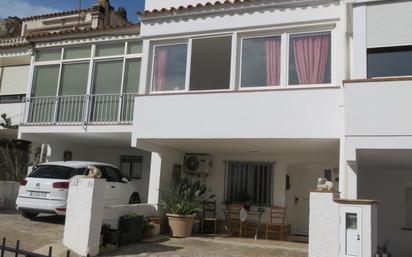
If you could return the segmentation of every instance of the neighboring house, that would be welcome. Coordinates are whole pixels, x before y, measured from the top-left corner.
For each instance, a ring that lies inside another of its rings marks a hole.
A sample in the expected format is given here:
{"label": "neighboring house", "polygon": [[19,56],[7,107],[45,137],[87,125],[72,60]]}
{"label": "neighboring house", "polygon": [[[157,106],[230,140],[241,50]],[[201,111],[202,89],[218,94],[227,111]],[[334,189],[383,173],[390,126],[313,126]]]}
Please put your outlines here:
{"label": "neighboring house", "polygon": [[412,256],[411,238],[412,216],[412,124],[410,112],[412,108],[412,1],[358,1],[353,6],[353,29],[351,79],[344,82],[345,118],[345,158],[348,164],[347,172],[343,173],[346,177],[346,198],[373,199],[378,200],[378,245],[384,245],[387,240],[392,256]]}
{"label": "neighboring house", "polygon": [[[104,3],[108,4],[108,1],[99,1],[101,6],[80,11],[85,20],[80,25],[85,26],[59,30],[50,29],[49,24],[54,23],[65,24],[79,16],[79,12],[69,12],[31,17],[23,19],[24,30],[32,32],[26,36],[33,48],[27,92],[24,119],[19,128],[19,138],[48,144],[47,161],[72,160],[83,160],[104,162],[119,166],[122,171],[139,186],[142,201],[147,201],[150,160],[150,153],[132,148],[131,144],[134,98],[138,91],[141,57],[141,41],[139,37],[140,26],[128,22],[118,14],[108,13],[109,19],[101,15]],[[46,24],[44,28],[33,29],[29,22]]]}

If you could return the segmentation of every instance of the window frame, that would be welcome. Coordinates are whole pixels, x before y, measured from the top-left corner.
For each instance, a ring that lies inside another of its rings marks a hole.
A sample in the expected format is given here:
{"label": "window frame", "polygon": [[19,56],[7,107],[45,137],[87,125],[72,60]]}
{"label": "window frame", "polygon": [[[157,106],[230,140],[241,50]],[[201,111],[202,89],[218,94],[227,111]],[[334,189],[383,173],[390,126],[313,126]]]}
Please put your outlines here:
{"label": "window frame", "polygon": [[[88,77],[86,95],[93,95],[93,88],[95,67],[95,63],[99,61],[118,60],[122,60],[122,75],[121,88],[120,92],[115,94],[136,94],[139,92],[133,93],[124,93],[124,81],[125,69],[126,61],[130,59],[140,59],[140,63],[142,60],[143,52],[137,53],[127,54],[128,44],[130,42],[137,41],[141,41],[141,39],[132,39],[127,40],[123,40],[104,42],[86,43],[78,44],[74,44],[52,47],[39,47],[36,51],[44,51],[51,50],[60,49],[60,59],[56,60],[48,61],[37,61],[34,55],[33,62],[33,73],[31,76],[30,88],[31,87],[30,93],[30,97],[35,97],[33,93],[35,89],[33,84],[34,80],[35,72],[36,67],[41,66],[59,65],[59,71],[56,94],[55,95],[56,97],[60,97],[61,82],[61,75],[64,64],[89,63]],[[120,55],[104,56],[96,57],[96,45],[103,45],[118,44],[121,43],[124,45],[123,53]],[[64,53],[65,49],[71,48],[82,47],[86,46],[90,47],[90,57],[68,59],[64,59]]]}
{"label": "window frame", "polygon": [[[151,47],[151,56],[150,81],[149,94],[162,94],[185,93],[210,92],[229,92],[235,90],[232,86],[232,73],[231,71],[229,82],[230,81],[228,89],[219,89],[197,90],[190,90],[191,66],[192,48],[193,40],[197,40],[214,38],[223,37],[231,37],[231,65],[230,70],[232,71],[233,67],[237,65],[233,62],[236,52],[233,48],[233,45],[236,40],[233,35],[235,33],[226,33],[222,34],[201,36],[196,36],[177,40],[163,41],[155,42]],[[183,90],[176,90],[154,91],[153,88],[154,74],[155,58],[156,47],[163,46],[168,46],[181,45],[186,43],[187,47],[186,62],[185,85]]]}
{"label": "window frame", "polygon": [[264,204],[262,202],[261,204],[250,201],[251,205],[254,206],[260,206],[269,207],[274,204],[273,203],[274,198],[273,198],[275,190],[275,175],[276,177],[275,170],[276,162],[264,161],[241,161],[232,160],[228,161],[224,161],[225,165],[224,182],[224,201],[228,203],[239,203],[234,201],[229,201],[228,197],[229,187],[228,183],[229,167],[231,164],[244,165],[253,166],[251,165],[260,166],[258,165],[267,166],[271,166],[271,170],[269,171],[271,179],[269,182],[269,185],[270,189],[268,202]]}
{"label": "window frame", "polygon": [[[228,33],[219,33],[196,35],[188,37],[183,36],[166,39],[150,40],[149,45],[149,63],[148,74],[145,74],[149,86],[145,87],[147,94],[171,94],[194,93],[221,92],[250,91],[281,90],[316,88],[330,88],[340,87],[337,80],[339,76],[336,66],[336,60],[338,56],[336,52],[338,40],[337,33],[337,24],[333,22],[322,24],[310,24],[297,27],[287,26],[283,28],[267,28],[235,31]],[[190,91],[189,84],[190,80],[191,50],[192,40],[204,38],[224,37],[232,35],[231,67],[230,84],[229,89],[200,90]],[[330,33],[330,65],[331,79],[330,83],[318,84],[289,84],[289,73],[290,37],[295,35],[306,34],[317,34],[319,33]],[[270,86],[242,87],[241,82],[242,74],[242,57],[243,39],[249,39],[266,37],[281,36],[281,56],[280,85]],[[175,90],[153,91],[154,66],[155,50],[157,46],[177,45],[179,44],[187,44],[186,77],[184,90]]]}

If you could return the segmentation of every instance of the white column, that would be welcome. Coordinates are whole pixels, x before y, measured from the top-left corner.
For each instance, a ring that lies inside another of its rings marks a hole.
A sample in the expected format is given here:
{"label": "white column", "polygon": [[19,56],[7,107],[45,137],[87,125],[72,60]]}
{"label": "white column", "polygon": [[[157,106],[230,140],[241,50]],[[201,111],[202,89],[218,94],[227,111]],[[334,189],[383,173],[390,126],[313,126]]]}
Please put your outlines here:
{"label": "white column", "polygon": [[363,3],[363,5],[354,5],[353,12],[353,32],[352,61],[351,65],[352,69],[351,74],[352,74],[351,79],[362,79],[367,77],[367,30],[366,7]]}
{"label": "white column", "polygon": [[340,139],[339,159],[339,189],[342,198],[346,198],[347,194],[347,184],[346,167],[345,148],[345,137],[344,137]]}
{"label": "white column", "polygon": [[161,156],[160,154],[156,152],[152,152],[151,157],[150,175],[148,191],[148,203],[157,206],[159,202],[159,192],[161,176],[162,160]]}
{"label": "white column", "polygon": [[85,178],[81,176],[77,176],[71,179],[67,205],[63,244],[81,256],[85,256],[88,254],[91,256],[96,256],[99,252],[101,227],[102,225],[106,180],[102,179],[97,179]]}
{"label": "white column", "polygon": [[355,162],[347,162],[346,169],[346,177],[347,175],[346,182],[346,187],[347,189],[345,198],[350,199],[357,199],[357,180],[358,172],[357,163]]}

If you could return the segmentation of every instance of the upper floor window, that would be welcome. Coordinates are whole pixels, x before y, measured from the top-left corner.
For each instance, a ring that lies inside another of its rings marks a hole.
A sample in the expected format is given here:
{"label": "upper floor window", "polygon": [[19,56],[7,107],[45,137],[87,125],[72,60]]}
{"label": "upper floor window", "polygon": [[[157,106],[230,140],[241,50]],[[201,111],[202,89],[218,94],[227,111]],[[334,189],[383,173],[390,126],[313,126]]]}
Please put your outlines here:
{"label": "upper floor window", "polygon": [[281,36],[267,36],[269,37],[249,38],[243,39],[242,44],[241,83],[241,87],[275,86],[280,85],[281,67]]}
{"label": "upper floor window", "polygon": [[186,65],[187,61],[187,44],[176,44],[178,45],[173,45],[155,46],[155,55],[153,77],[153,91],[162,91],[181,90],[185,90]]}
{"label": "upper floor window", "polygon": [[[171,45],[159,45],[154,47],[154,63],[152,79],[152,91],[165,91],[184,90],[188,91],[229,89],[230,85],[231,49],[231,37],[226,36],[220,37],[193,39],[186,43],[182,43]],[[189,55],[190,63],[189,69],[187,69],[188,57]],[[190,48],[190,53],[187,52]]]}
{"label": "upper floor window", "polygon": [[392,47],[376,48],[368,49],[367,54],[367,77],[378,77],[401,76],[405,76],[412,75],[412,46],[400,46],[396,47]]}
{"label": "upper floor window", "polygon": [[322,84],[331,83],[331,39],[330,32],[325,33],[317,33],[292,35],[290,36],[289,57],[289,85],[302,85]]}
{"label": "upper floor window", "polygon": [[[170,91],[225,90],[239,88],[274,87],[292,85],[315,85],[330,84],[332,79],[331,59],[332,53],[331,31],[324,32],[264,34],[252,37],[247,34],[214,36],[215,37],[188,39],[180,43],[168,45],[154,45],[154,59],[152,77],[152,86],[151,91]],[[241,37],[234,45],[232,41],[236,37]],[[236,67],[237,71],[232,74],[232,67]],[[236,81],[236,85],[230,84]],[[232,78],[233,74],[237,77]]]}

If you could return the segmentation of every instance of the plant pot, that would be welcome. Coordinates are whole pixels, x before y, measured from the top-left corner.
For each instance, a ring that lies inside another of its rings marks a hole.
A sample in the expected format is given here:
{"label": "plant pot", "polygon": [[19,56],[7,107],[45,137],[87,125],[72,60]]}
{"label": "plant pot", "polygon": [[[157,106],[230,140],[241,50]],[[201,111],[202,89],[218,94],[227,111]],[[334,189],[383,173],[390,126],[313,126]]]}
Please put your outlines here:
{"label": "plant pot", "polygon": [[134,232],[136,233],[143,234],[143,232],[144,216],[142,215],[140,216],[132,217],[124,216],[120,217],[119,222],[119,228],[123,233]]}
{"label": "plant pot", "polygon": [[169,214],[165,214],[168,218],[168,220],[170,231],[171,236],[174,237],[183,238],[191,236],[192,232],[193,225],[194,219],[195,217],[191,215],[183,215]]}
{"label": "plant pot", "polygon": [[145,229],[143,234],[143,238],[145,239],[149,239],[152,238],[152,229]]}

